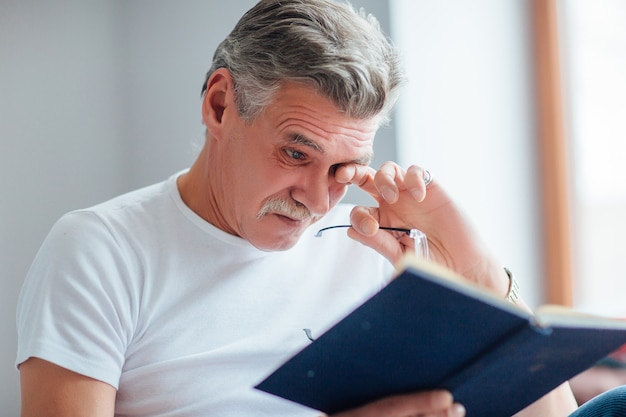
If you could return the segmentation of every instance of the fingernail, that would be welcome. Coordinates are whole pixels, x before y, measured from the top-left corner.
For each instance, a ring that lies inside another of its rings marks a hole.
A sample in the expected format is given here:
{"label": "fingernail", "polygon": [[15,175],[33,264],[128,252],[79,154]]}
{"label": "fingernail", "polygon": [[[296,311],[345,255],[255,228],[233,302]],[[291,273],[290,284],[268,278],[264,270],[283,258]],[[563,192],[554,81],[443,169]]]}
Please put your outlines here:
{"label": "fingernail", "polygon": [[396,197],[396,195],[395,190],[394,190],[390,187],[382,187],[380,191],[384,199],[388,202],[394,202]]}
{"label": "fingernail", "polygon": [[377,226],[375,222],[370,219],[365,219],[360,223],[362,233],[366,234],[367,235],[372,235],[376,233]]}
{"label": "fingernail", "polygon": [[452,417],[463,417],[466,415],[466,411],[463,405],[456,403],[458,404],[453,404],[452,409]]}

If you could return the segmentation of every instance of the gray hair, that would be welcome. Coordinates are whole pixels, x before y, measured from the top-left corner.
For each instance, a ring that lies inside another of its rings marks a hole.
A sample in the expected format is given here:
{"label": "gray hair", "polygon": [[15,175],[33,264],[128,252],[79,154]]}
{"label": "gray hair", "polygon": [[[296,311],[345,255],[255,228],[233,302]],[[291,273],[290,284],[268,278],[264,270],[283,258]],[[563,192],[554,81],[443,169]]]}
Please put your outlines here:
{"label": "gray hair", "polygon": [[205,95],[209,77],[217,68],[227,68],[232,75],[239,114],[246,120],[253,120],[272,100],[274,94],[285,81],[292,81],[307,84],[330,100],[349,117],[367,119],[379,115],[386,120],[397,98],[400,85],[405,81],[396,51],[383,33],[375,17],[356,10],[348,3],[341,3],[331,0],[261,0],[241,18],[227,38],[219,45],[215,53],[202,90]]}

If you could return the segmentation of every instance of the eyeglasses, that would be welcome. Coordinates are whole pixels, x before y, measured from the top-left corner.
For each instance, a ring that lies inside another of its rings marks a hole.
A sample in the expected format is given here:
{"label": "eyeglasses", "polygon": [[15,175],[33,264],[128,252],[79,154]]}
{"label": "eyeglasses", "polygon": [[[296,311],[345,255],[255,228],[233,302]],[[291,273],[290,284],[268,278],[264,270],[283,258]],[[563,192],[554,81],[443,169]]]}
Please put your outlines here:
{"label": "eyeglasses", "polygon": [[[428,247],[428,243],[426,235],[421,231],[417,229],[411,228],[413,229],[380,226],[379,229],[391,231],[401,232],[406,234],[414,240],[414,245],[415,255],[419,257],[424,259],[428,259],[429,254]],[[315,235],[315,237],[322,237],[323,232],[331,229],[342,228],[348,228],[353,226],[348,224],[346,225],[338,225],[330,226],[319,229]]]}

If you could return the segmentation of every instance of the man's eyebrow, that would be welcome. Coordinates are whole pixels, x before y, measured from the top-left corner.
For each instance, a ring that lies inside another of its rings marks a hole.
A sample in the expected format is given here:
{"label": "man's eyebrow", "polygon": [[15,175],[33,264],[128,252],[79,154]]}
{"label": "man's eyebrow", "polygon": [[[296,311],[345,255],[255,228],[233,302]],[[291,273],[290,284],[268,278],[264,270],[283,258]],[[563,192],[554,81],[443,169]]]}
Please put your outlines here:
{"label": "man's eyebrow", "polygon": [[359,158],[357,158],[349,162],[359,165],[367,166],[371,163],[373,158],[373,154],[371,152]]}
{"label": "man's eyebrow", "polygon": [[[308,147],[322,154],[325,154],[325,150],[318,143],[311,139],[301,134],[294,134],[289,136],[289,143]],[[350,163],[354,163],[360,165],[369,165],[373,159],[373,155],[370,151],[369,153],[359,158],[349,161]]]}
{"label": "man's eyebrow", "polygon": [[312,140],[301,134],[294,134],[289,136],[289,143],[297,145],[301,145],[312,148],[312,149],[323,154],[325,153],[325,150],[316,142]]}

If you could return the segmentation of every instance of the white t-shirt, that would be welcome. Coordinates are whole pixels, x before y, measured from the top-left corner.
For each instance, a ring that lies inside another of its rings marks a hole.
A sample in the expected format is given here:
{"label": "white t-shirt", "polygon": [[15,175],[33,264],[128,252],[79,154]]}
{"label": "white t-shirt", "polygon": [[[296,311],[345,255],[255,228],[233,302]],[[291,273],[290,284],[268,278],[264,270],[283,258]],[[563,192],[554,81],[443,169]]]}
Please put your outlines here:
{"label": "white t-shirt", "polygon": [[17,366],[30,357],[38,357],[117,387],[116,416],[314,416],[316,412],[254,389],[254,385],[308,343],[305,327],[316,337],[384,285],[394,272],[392,266],[380,254],[348,238],[343,229],[328,231],[320,238],[313,237],[317,228],[348,222],[349,206],[340,205],[303,235],[294,248],[279,252],[262,252],[242,239],[219,230],[192,212],[181,200],[174,175],[166,181],[110,200],[93,208],[71,212],[59,220],[46,239],[32,265],[21,292],[17,312],[18,338]]}

